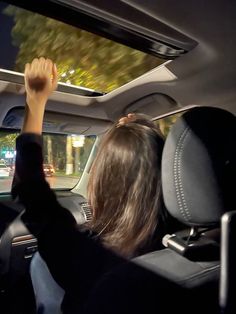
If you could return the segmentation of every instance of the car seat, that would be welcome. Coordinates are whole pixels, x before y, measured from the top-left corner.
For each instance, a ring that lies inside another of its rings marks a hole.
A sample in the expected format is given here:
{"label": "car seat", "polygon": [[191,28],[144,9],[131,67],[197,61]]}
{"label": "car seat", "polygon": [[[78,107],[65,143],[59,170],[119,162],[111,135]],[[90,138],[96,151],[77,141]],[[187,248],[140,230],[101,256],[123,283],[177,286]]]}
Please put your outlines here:
{"label": "car seat", "polygon": [[236,159],[236,118],[227,111],[211,107],[197,107],[183,114],[171,129],[166,141],[163,154],[162,175],[164,202],[169,213],[186,226],[186,229],[164,237],[162,242],[167,248],[160,251],[155,251],[133,259],[131,263],[124,264],[108,273],[95,288],[88,301],[88,309],[85,314],[111,313],[115,314],[146,313],[202,313],[220,313],[219,300],[220,248],[220,217],[226,212],[235,208],[234,186]]}
{"label": "car seat", "polygon": [[224,110],[211,107],[197,107],[183,114],[172,128],[167,138],[163,152],[162,167],[162,178],[164,202],[169,213],[186,226],[186,229],[173,235],[166,235],[163,239],[163,243],[167,248],[163,250],[150,253],[134,259],[136,263],[155,273],[163,276],[181,287],[195,292],[196,299],[198,299],[198,305],[206,310],[217,311],[218,307],[218,286],[220,266],[220,218],[226,212],[236,208],[235,188],[236,166],[236,117]]}

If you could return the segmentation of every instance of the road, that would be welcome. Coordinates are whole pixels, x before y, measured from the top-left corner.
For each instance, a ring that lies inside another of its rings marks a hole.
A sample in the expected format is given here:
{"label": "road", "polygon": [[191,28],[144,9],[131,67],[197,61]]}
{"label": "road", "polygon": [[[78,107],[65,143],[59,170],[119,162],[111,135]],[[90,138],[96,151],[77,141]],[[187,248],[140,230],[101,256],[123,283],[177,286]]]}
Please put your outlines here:
{"label": "road", "polygon": [[[52,177],[48,177],[46,178],[49,183],[51,187],[56,189],[59,188],[73,188],[76,184],[78,182],[78,178],[73,177],[59,176],[54,176]],[[11,185],[13,177],[12,176],[8,178],[0,178],[0,193],[7,192],[9,192],[11,188]]]}

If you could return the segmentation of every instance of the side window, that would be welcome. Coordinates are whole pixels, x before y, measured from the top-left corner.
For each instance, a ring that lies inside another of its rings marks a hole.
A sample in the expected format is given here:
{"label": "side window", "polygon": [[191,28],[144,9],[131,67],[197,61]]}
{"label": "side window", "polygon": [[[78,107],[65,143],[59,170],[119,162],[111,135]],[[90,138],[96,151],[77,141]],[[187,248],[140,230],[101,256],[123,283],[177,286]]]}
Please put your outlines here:
{"label": "side window", "polygon": [[155,124],[159,127],[165,138],[166,138],[169,132],[171,127],[175,122],[183,113],[184,112],[180,112],[160,119],[154,121]]}

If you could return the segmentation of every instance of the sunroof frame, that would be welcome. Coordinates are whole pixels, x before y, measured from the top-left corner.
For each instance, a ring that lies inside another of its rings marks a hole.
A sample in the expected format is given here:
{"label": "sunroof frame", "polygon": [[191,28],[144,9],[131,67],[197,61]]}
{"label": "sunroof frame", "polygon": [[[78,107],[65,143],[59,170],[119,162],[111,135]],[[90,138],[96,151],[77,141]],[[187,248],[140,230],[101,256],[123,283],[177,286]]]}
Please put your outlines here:
{"label": "sunroof frame", "polygon": [[136,31],[110,21],[106,20],[102,17],[97,15],[93,15],[88,12],[84,12],[80,8],[69,5],[67,1],[60,1],[40,0],[40,5],[35,5],[35,1],[21,0],[5,0],[4,2],[32,11],[82,29],[130,47],[157,57],[170,60],[175,58],[187,52],[196,46],[196,42],[189,38],[186,43],[185,47],[178,47],[169,43],[166,43],[161,40],[157,40],[157,38],[151,37]]}

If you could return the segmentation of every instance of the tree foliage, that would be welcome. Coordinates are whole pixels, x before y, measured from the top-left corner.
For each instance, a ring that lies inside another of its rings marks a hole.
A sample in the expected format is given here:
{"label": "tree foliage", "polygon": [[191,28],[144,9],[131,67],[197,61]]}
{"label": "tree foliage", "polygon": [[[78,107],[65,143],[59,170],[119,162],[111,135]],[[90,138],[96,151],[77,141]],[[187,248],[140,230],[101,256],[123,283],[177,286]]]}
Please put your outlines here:
{"label": "tree foliage", "polygon": [[13,44],[19,47],[19,51],[16,62],[16,70],[23,71],[25,63],[32,61],[33,58],[42,56],[50,58],[57,63],[61,81],[91,88],[99,91],[108,92],[126,83],[159,65],[162,61],[157,58],[150,56],[138,51],[85,31],[43,16],[38,14],[11,6],[9,6],[5,9],[5,13],[13,17],[15,24],[12,31]]}
{"label": "tree foliage", "polygon": [[20,133],[14,133],[10,134],[6,132],[1,132],[0,137],[0,151],[4,150],[13,151],[15,150],[15,143],[16,139],[19,134]]}
{"label": "tree foliage", "polygon": [[155,121],[156,125],[160,128],[161,131],[165,138],[168,134],[169,133],[170,129],[172,126],[176,121],[182,114],[183,113],[177,113]]}

